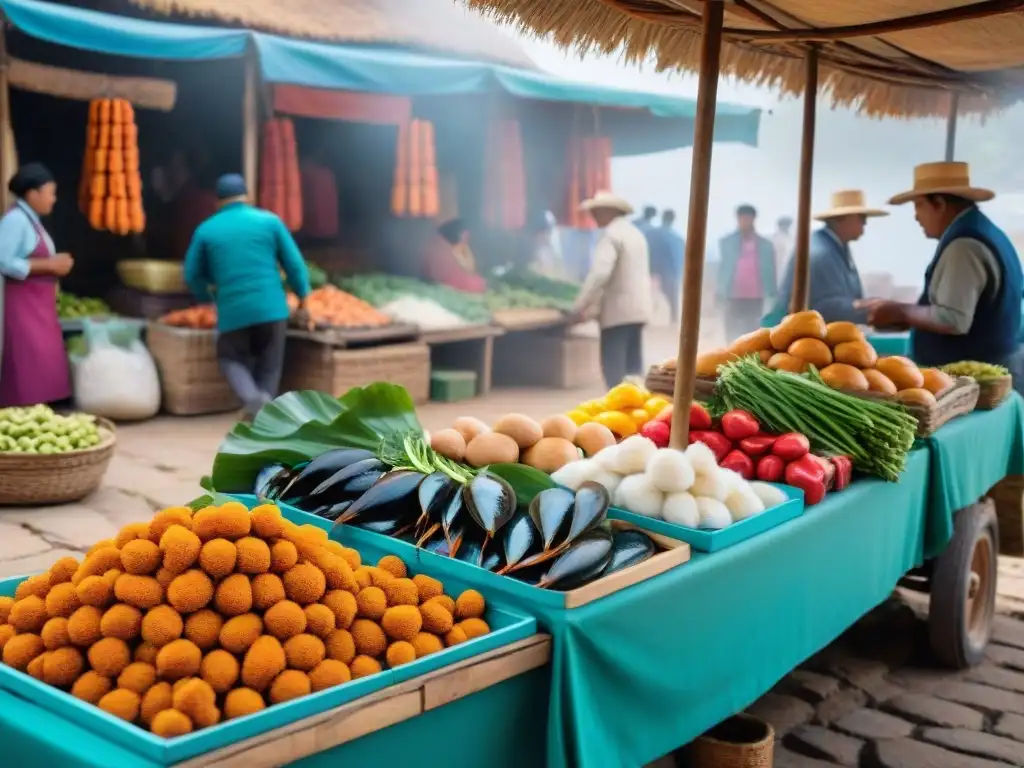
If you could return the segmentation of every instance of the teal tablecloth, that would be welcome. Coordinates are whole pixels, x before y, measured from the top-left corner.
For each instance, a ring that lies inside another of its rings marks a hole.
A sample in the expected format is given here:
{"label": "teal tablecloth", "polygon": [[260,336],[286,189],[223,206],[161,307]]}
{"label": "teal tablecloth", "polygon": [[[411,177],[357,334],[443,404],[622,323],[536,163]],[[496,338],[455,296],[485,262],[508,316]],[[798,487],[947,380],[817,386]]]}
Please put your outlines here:
{"label": "teal tablecloth", "polygon": [[893,355],[910,356],[910,337],[909,332],[903,332],[901,333],[883,333],[869,334],[866,339],[875,349],[880,356],[889,356]]}
{"label": "teal tablecloth", "polygon": [[[292,764],[293,768],[326,768],[380,766],[422,766],[429,768],[514,768],[543,765],[550,669],[542,667],[417,717]],[[5,691],[0,691],[0,766],[23,768],[156,768],[154,764]]]}
{"label": "teal tablecloth", "polygon": [[975,412],[948,422],[932,436],[921,441],[928,449],[931,461],[928,521],[925,532],[924,554],[926,558],[934,557],[944,549],[953,534],[955,512],[977,501],[1005,476],[1024,474],[1024,399],[1012,392],[1007,401],[994,410]]}

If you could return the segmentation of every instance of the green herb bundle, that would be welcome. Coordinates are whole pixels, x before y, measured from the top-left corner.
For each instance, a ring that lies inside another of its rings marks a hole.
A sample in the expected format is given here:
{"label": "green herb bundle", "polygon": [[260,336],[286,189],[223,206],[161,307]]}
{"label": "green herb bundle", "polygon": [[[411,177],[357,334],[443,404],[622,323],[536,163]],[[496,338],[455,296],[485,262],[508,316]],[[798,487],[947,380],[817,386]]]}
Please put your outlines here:
{"label": "green herb bundle", "polygon": [[850,456],[857,470],[875,475],[895,482],[905,466],[906,456],[913,444],[918,421],[898,404],[850,396],[826,386],[814,368],[808,376],[766,369],[755,358],[744,358],[719,368],[717,395],[720,408],[745,410],[755,416],[767,430],[775,433],[798,432],[806,436],[815,450]]}

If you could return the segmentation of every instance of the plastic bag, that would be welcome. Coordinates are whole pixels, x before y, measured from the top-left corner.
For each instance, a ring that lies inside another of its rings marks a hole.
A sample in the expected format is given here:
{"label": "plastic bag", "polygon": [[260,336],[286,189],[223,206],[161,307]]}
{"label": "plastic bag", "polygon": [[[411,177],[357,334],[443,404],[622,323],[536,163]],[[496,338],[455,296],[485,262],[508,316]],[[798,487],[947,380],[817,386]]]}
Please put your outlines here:
{"label": "plastic bag", "polygon": [[148,350],[141,340],[141,323],[115,319],[103,321],[83,319],[83,334],[69,347],[76,409],[117,421],[148,420],[160,410],[161,392],[157,368]]}

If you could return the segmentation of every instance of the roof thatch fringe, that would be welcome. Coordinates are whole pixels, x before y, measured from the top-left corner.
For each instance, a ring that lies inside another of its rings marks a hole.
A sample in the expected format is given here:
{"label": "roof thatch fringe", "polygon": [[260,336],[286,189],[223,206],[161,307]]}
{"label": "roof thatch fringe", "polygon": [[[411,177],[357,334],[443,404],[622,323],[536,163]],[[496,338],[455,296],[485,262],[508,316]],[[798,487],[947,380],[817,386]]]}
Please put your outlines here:
{"label": "roof thatch fringe", "polygon": [[[1024,82],[1024,70],[1018,68],[1024,49],[1024,15],[1014,13],[1008,34],[1006,16],[942,26],[941,33],[928,36],[929,29],[858,38],[848,44],[824,43],[821,49],[819,82],[821,95],[840,105],[877,117],[947,116],[953,91],[960,93],[960,112],[992,112],[1015,102]],[[496,21],[513,25],[527,35],[544,37],[581,54],[623,55],[627,62],[644,63],[653,59],[659,71],[697,71],[700,52],[699,16],[679,10],[687,5],[699,12],[702,2],[677,3],[673,0],[462,0]],[[802,44],[757,42],[737,33],[728,36],[721,53],[722,74],[794,95],[803,93],[805,73]],[[896,18],[951,6],[946,0],[915,0],[911,6],[897,0],[814,0],[818,18],[842,6],[844,17],[856,12],[862,23]],[[981,52],[1003,53],[1014,66],[1003,72],[965,72],[942,61],[950,36],[969,27],[970,39],[958,39],[957,54],[976,48]],[[735,5],[726,4],[726,29],[755,32],[772,29]],[[802,0],[759,0],[749,5],[772,8],[774,15],[787,16],[783,6],[806,6]],[[913,53],[895,47],[890,38],[914,38]],[[649,21],[626,13],[618,6],[641,7]],[[1005,50],[994,52],[989,37],[998,37]],[[1014,47],[1006,45],[1008,35],[1020,28]],[[934,49],[922,56],[922,39]]]}

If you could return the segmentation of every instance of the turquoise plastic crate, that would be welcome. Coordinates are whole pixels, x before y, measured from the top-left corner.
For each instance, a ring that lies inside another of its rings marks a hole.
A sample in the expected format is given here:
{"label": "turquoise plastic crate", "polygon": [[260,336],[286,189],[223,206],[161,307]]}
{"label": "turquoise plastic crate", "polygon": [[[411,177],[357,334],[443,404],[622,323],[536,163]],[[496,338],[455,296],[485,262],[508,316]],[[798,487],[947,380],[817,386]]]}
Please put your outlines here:
{"label": "turquoise plastic crate", "polygon": [[734,523],[725,528],[717,530],[695,529],[641,515],[622,509],[613,507],[609,511],[609,518],[622,520],[642,526],[653,532],[688,542],[693,550],[710,553],[730,547],[785,523],[803,514],[805,507],[803,491],[789,485],[774,484],[787,495],[788,501],[759,514]]}
{"label": "turquoise plastic crate", "polygon": [[477,375],[476,371],[460,370],[435,370],[431,370],[430,381],[430,400],[438,402],[456,402],[471,399],[477,395]]}
{"label": "turquoise plastic crate", "polygon": [[[356,680],[298,699],[270,707],[258,713],[226,722],[182,737],[166,740],[111,715],[58,689],[38,681],[26,674],[0,664],[0,688],[31,701],[62,718],[161,766],[169,766],[336,708],[396,684],[531,636],[537,632],[536,619],[516,611],[484,592],[488,605],[485,619],[492,629],[491,633],[397,668]],[[469,581],[437,571],[411,557],[394,552],[372,538],[362,538],[345,544],[358,549],[364,558],[375,562],[386,554],[398,554],[413,573],[422,573],[443,581],[447,592],[457,592],[476,586]],[[284,515],[298,524],[313,523],[329,530],[333,523],[282,505]],[[27,576],[0,580],[0,595],[13,596],[15,589]],[[47,739],[61,740],[60,729],[46,734]],[[255,505],[255,498],[242,499]]]}

